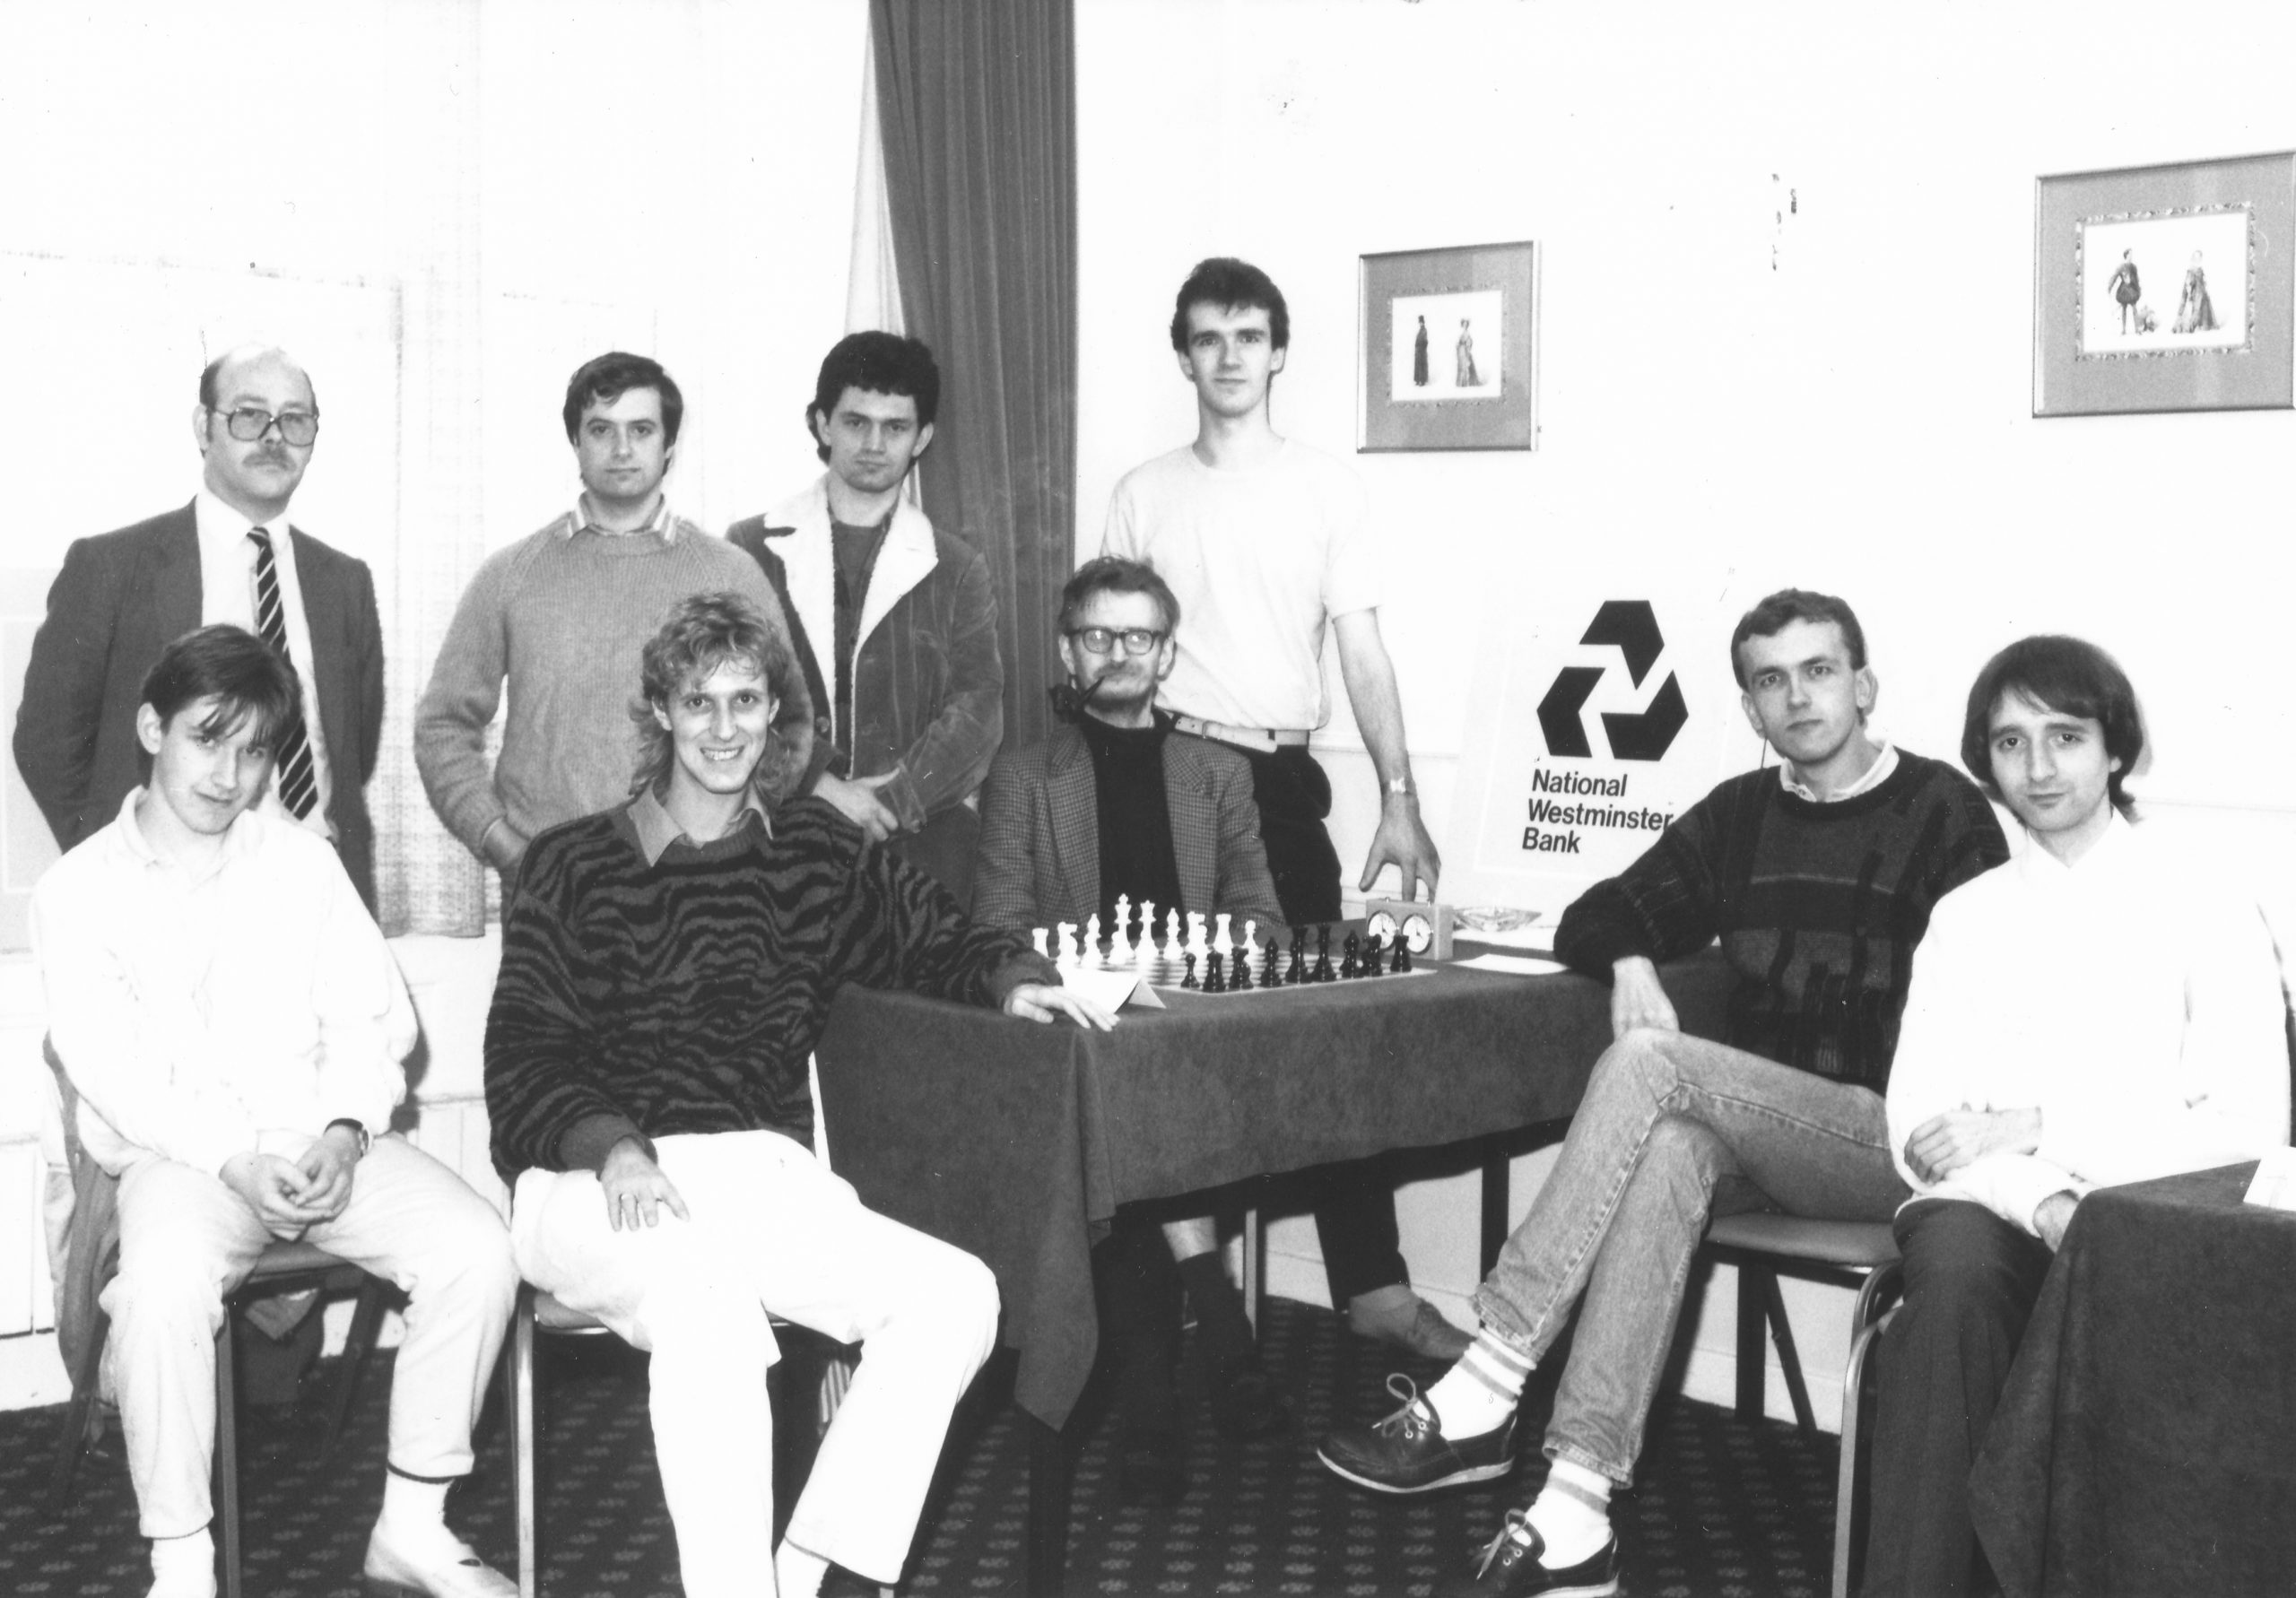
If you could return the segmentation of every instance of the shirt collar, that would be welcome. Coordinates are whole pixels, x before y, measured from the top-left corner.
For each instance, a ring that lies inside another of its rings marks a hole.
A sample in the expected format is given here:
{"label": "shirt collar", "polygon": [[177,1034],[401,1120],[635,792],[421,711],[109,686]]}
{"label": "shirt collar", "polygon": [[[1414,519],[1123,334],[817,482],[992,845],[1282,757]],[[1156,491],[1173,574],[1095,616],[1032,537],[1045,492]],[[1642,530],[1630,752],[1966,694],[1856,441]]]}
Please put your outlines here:
{"label": "shirt collar", "polygon": [[1873,790],[1889,778],[1898,766],[1898,753],[1886,739],[1879,743],[1879,751],[1865,774],[1847,788],[1823,798],[1798,779],[1791,763],[1781,763],[1779,769],[1781,786],[1786,793],[1813,803],[1839,803]]}
{"label": "shirt collar", "polygon": [[678,538],[678,519],[674,515],[665,491],[659,497],[654,512],[641,526],[626,533],[618,533],[600,526],[595,517],[593,504],[587,493],[578,495],[575,506],[567,521],[565,536],[570,539],[578,533],[587,531],[603,537],[622,537],[650,533],[665,544],[674,544]]}
{"label": "shirt collar", "polygon": [[[684,834],[648,786],[630,803],[629,811],[644,859],[649,867],[655,866],[670,846],[685,838]],[[770,821],[753,787],[745,795],[744,803],[734,823],[735,830],[745,825],[747,817],[754,813],[765,837],[770,838]]]}
{"label": "shirt collar", "polygon": [[2022,847],[2014,856],[2022,878],[2031,885],[2045,887],[2066,882],[2077,873],[2086,874],[2097,870],[2101,856],[2105,871],[2132,842],[2135,829],[2117,808],[2111,812],[2105,831],[2091,847],[2069,865],[2041,844],[2028,828],[2021,828]]}
{"label": "shirt collar", "polygon": [[[121,802],[117,835],[120,846],[129,856],[144,866],[175,866],[177,862],[160,854],[142,829],[136,806],[148,789],[140,787],[131,790]],[[237,817],[225,835],[213,868],[217,871],[250,852],[256,846],[263,819],[250,807]]]}
{"label": "shirt collar", "polygon": [[256,523],[240,511],[222,501],[203,484],[196,495],[194,505],[195,523],[202,545],[227,545],[243,540],[251,530],[260,525],[278,538],[288,532],[291,519],[285,511],[266,522]]}

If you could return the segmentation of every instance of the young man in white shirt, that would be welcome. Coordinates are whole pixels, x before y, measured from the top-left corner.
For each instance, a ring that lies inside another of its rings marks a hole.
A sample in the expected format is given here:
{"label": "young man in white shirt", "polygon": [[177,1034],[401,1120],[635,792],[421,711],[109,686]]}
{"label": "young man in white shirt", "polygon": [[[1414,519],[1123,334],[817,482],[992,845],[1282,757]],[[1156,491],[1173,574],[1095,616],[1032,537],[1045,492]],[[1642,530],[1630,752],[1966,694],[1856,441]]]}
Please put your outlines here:
{"label": "young man in white shirt", "polygon": [[[1358,886],[1367,891],[1392,863],[1403,898],[1434,890],[1441,859],[1419,814],[1396,676],[1378,622],[1383,580],[1370,536],[1361,483],[1344,464],[1273,429],[1270,387],[1288,358],[1289,315],[1283,294],[1263,270],[1239,259],[1217,257],[1200,262],[1178,291],[1170,334],[1181,374],[1196,391],[1199,430],[1195,439],[1126,473],[1113,494],[1100,552],[1148,564],[1170,586],[1189,622],[1156,703],[1175,716],[1178,734],[1229,745],[1248,760],[1266,860],[1285,918],[1296,927],[1336,920],[1341,913],[1341,864],[1324,822],[1331,808],[1330,780],[1309,751],[1310,732],[1328,719],[1322,658],[1327,628],[1335,640],[1357,727],[1381,786],[1381,814]],[[1353,1330],[1431,1358],[1456,1358],[1468,1338],[1412,1291],[1398,1246],[1391,1182],[1376,1165],[1349,1164],[1318,1174],[1314,1205],[1333,1303],[1347,1311]]]}
{"label": "young man in white shirt", "polygon": [[215,1340],[224,1298],[273,1239],[305,1239],[396,1282],[410,1294],[394,1381],[382,1512],[368,1545],[363,1574],[380,1591],[450,1598],[509,1598],[515,1589],[444,1526],[445,1493],[473,1464],[470,1434],[505,1332],[517,1280],[502,1220],[461,1178],[388,1130],[417,1024],[396,966],[333,849],[309,829],[253,809],[300,713],[300,686],[287,660],[245,630],[216,624],[170,644],[145,678],[135,727],[152,771],[110,823],[58,862],[34,889],[30,916],[54,1047],[79,1096],[78,1129],[87,1152],[118,1182],[119,1268],[100,1298],[112,1325],[107,1348],[144,1533],[152,1540],[152,1598],[213,1598],[210,1484],[215,1424]]}
{"label": "young man in white shirt", "polygon": [[2126,675],[2100,648],[2071,637],[2032,637],[2006,647],[1982,670],[1967,700],[1961,759],[2023,826],[2022,846],[2008,865],[1963,886],[1939,903],[1919,951],[1886,1104],[1892,1150],[1914,1195],[1895,1219],[1906,1273],[1906,1301],[1882,1342],[1872,1537],[1864,1590],[1869,1595],[1942,1598],[1986,1587],[1969,1507],[1969,1475],[2055,1249],[2091,1189],[2250,1159],[2289,1141],[2290,1087],[2283,998],[2272,940],[2253,900],[2133,822],[2125,782],[2145,746],[2136,697]]}

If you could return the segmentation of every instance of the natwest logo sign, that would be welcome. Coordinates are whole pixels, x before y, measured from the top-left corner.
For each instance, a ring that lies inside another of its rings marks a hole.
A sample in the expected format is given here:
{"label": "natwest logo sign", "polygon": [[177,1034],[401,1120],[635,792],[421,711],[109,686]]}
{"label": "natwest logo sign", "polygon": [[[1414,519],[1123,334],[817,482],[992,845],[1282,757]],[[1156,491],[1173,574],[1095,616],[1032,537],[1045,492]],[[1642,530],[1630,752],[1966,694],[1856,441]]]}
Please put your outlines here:
{"label": "natwest logo sign", "polygon": [[[1677,675],[1671,672],[1643,709],[1636,713],[1601,712],[1608,755],[1615,760],[1654,762],[1663,758],[1689,718]],[[1596,758],[1585,725],[1584,708],[1608,667],[1566,665],[1561,668],[1537,707],[1537,716],[1547,751],[1557,758]],[[1620,649],[1633,686],[1639,689],[1665,648],[1652,604],[1645,600],[1606,600],[1579,640],[1582,646],[1614,646]]]}

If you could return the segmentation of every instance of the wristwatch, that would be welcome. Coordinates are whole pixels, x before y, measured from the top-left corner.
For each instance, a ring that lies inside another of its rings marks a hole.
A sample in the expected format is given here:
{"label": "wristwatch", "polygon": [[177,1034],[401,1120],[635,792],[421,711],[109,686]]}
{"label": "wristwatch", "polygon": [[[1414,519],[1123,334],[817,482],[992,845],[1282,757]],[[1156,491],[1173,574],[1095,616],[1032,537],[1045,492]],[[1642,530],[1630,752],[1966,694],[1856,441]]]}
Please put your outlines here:
{"label": "wristwatch", "polygon": [[1385,795],[1391,796],[1413,796],[1415,792],[1408,777],[1396,777],[1387,780],[1385,786]]}
{"label": "wristwatch", "polygon": [[363,1123],[348,1117],[342,1117],[330,1122],[323,1131],[330,1131],[336,1125],[351,1127],[356,1135],[358,1153],[363,1159],[371,1146],[372,1137]]}

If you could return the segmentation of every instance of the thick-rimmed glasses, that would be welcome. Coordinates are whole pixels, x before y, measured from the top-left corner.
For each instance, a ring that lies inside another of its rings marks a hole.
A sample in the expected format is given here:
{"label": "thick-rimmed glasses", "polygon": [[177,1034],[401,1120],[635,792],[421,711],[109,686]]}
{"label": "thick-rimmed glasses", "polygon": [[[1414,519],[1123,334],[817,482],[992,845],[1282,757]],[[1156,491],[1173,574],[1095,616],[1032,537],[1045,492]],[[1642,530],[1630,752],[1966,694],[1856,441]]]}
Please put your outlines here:
{"label": "thick-rimmed glasses", "polygon": [[264,438],[275,425],[283,441],[293,447],[304,447],[314,444],[320,422],[316,413],[299,412],[275,413],[256,407],[244,407],[226,412],[211,409],[211,414],[222,414],[230,438],[241,441],[257,441]]}
{"label": "thick-rimmed glasses", "polygon": [[1120,638],[1126,655],[1135,656],[1144,656],[1157,647],[1167,636],[1164,631],[1142,629],[1114,630],[1098,627],[1068,630],[1065,636],[1078,643],[1087,653],[1096,656],[1109,655]]}

